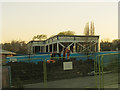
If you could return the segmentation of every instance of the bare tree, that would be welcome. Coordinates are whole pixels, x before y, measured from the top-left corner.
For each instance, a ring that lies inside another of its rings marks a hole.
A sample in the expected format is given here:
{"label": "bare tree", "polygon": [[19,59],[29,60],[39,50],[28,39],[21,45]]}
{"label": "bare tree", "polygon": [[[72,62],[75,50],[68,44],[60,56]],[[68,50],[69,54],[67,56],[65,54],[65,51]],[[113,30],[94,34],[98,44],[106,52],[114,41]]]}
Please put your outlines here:
{"label": "bare tree", "polygon": [[92,22],[92,35],[96,34],[95,33],[94,22]]}
{"label": "bare tree", "polygon": [[17,53],[18,54],[27,54],[27,45],[25,41],[19,41],[13,40],[9,43],[4,43],[0,45],[2,45],[2,49],[6,50]]}
{"label": "bare tree", "polygon": [[[93,43],[91,41],[90,43],[87,36],[85,39],[84,47],[86,48],[83,50],[83,53],[87,55],[92,54],[96,51],[93,51],[92,49]],[[94,35],[94,31],[95,33],[94,28],[94,23],[92,21],[89,29],[89,22],[87,22],[84,29],[84,35],[89,36],[90,35]],[[89,59],[89,56],[88,57]]]}
{"label": "bare tree", "polygon": [[91,21],[90,31],[90,35],[94,35],[95,34],[95,30],[93,29],[95,29],[94,26],[94,22]]}
{"label": "bare tree", "polygon": [[76,33],[73,31],[63,31],[65,32],[61,32],[56,35],[74,35]]}
{"label": "bare tree", "polygon": [[84,29],[84,33],[85,35],[89,35],[89,22],[87,22]]}
{"label": "bare tree", "polygon": [[84,30],[84,35],[88,35],[86,36],[90,35],[94,35],[95,33],[94,23],[95,22],[91,21],[90,29],[89,26],[89,22],[86,23]]}

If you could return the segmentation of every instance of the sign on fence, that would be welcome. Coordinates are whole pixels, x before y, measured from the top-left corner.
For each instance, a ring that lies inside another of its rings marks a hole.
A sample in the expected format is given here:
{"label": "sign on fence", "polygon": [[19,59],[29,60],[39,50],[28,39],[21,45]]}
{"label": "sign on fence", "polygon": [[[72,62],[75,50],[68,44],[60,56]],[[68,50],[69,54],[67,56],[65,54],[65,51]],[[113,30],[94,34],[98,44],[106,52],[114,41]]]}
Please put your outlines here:
{"label": "sign on fence", "polygon": [[72,70],[73,68],[72,62],[63,62],[63,69],[66,70]]}

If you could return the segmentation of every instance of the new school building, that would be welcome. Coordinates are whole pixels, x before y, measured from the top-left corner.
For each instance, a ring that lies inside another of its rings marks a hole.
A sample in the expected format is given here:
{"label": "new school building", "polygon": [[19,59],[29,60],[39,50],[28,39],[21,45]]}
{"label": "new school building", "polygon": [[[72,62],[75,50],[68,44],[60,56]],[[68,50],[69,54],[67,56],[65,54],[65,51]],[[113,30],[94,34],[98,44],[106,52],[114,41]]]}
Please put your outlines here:
{"label": "new school building", "polygon": [[56,35],[54,36],[49,38],[45,40],[37,41],[32,41],[28,42],[28,53],[31,54],[51,52],[53,53],[54,52],[59,53],[64,51],[64,48],[68,49],[72,52],[74,53],[83,52],[86,50],[90,51],[91,52],[96,52],[100,51],[100,47],[99,36],[93,35],[95,36],[88,35],[90,36],[80,35]]}

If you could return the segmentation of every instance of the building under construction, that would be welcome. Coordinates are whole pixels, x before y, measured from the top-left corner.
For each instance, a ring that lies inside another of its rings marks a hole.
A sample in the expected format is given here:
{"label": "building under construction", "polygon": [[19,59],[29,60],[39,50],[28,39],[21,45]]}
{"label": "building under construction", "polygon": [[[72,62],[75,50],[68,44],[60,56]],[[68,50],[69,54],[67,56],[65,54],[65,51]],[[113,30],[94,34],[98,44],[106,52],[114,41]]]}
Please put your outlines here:
{"label": "building under construction", "polygon": [[48,52],[52,52],[61,53],[66,49],[70,50],[70,52],[77,53],[81,53],[86,51],[91,52],[96,52],[100,51],[100,47],[99,36],[95,36],[87,35],[89,36],[81,35],[58,35],[54,36],[42,41],[30,41],[28,44],[28,53],[31,54],[41,53]]}

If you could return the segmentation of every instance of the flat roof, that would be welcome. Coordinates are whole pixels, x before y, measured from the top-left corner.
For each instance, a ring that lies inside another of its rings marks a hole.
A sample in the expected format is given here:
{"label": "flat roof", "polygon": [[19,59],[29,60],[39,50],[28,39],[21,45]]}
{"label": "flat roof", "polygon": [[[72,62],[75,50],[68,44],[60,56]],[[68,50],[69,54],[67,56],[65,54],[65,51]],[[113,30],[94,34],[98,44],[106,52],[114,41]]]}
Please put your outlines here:
{"label": "flat roof", "polygon": [[83,35],[56,35],[54,36],[49,38],[45,40],[33,40],[28,42],[28,43],[39,42],[43,42],[47,40],[52,39],[52,38],[61,36],[66,37],[98,37],[99,39],[99,35],[87,35],[89,36]]}
{"label": "flat roof", "polygon": [[6,50],[0,49],[0,54],[17,54],[13,52],[11,52]]}

